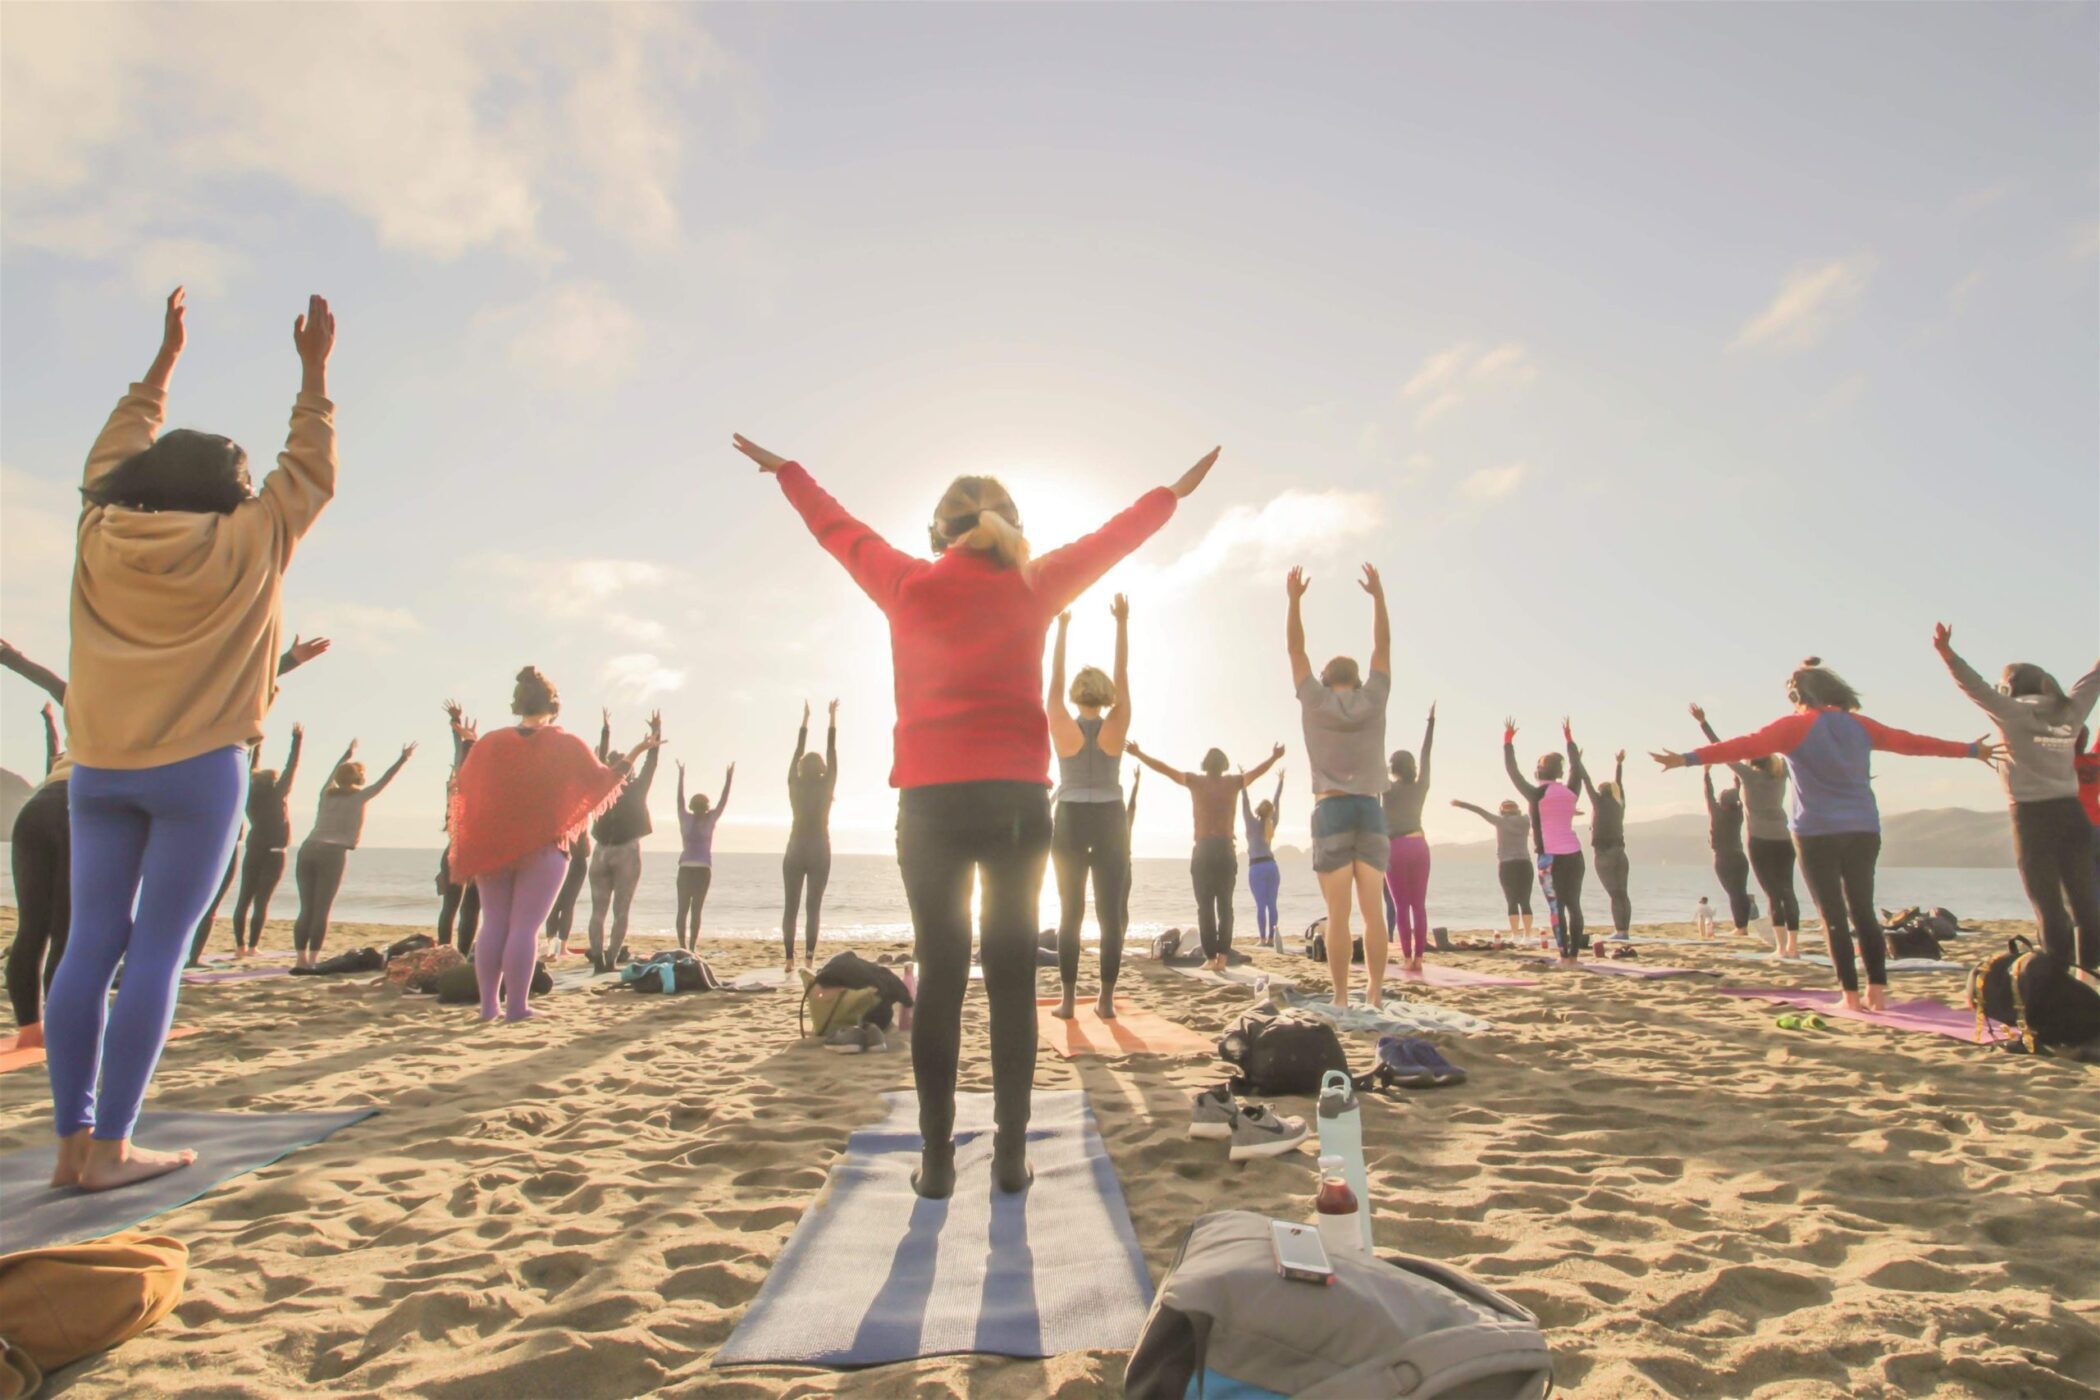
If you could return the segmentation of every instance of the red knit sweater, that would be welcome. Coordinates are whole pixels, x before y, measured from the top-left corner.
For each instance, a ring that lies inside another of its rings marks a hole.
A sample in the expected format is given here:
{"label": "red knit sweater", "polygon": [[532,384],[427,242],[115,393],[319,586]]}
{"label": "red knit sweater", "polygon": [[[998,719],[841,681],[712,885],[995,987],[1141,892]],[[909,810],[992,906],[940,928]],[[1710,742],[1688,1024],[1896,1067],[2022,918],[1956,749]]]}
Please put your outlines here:
{"label": "red knit sweater", "polygon": [[891,786],[901,788],[997,779],[1048,785],[1051,749],[1043,697],[1043,657],[1047,628],[1057,614],[1170,519],[1178,500],[1169,488],[1155,488],[1093,533],[1035,560],[1030,579],[976,551],[953,550],[931,562],[896,550],[817,485],[801,465],[790,462],[777,472],[781,488],[817,539],[882,611],[890,623],[897,716]]}

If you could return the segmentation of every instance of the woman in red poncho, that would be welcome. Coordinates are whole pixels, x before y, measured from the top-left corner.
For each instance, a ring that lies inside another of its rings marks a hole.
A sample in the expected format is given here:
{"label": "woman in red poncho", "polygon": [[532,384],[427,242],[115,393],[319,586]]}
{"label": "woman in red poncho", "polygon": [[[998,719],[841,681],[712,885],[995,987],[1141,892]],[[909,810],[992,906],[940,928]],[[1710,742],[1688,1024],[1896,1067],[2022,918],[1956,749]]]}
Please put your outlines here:
{"label": "woman in red poncho", "polygon": [[538,929],[547,918],[567,872],[569,842],[614,799],[640,754],[662,743],[654,734],[608,765],[600,762],[588,743],[555,725],[560,703],[554,687],[535,667],[518,672],[512,706],[519,723],[480,738],[461,765],[451,803],[449,870],[454,879],[475,882],[481,897],[484,924],[474,954],[484,1022],[497,1017],[499,983],[504,990],[504,1016],[513,1022],[531,1018],[528,996],[536,959]]}
{"label": "woman in red poncho", "polygon": [[1035,974],[1039,895],[1053,834],[1048,778],[1052,749],[1044,702],[1043,655],[1050,621],[1114,565],[1166,524],[1179,500],[1196,489],[1219,454],[1214,448],[1171,487],[1153,489],[1092,534],[1032,559],[1011,495],[992,477],[960,476],[936,506],[930,527],[933,562],[902,553],[848,513],[798,465],[738,436],[734,445],[775,480],[816,538],[883,612],[890,630],[897,711],[891,784],[900,790],[896,848],[920,965],[911,1042],[923,1157],[912,1184],[921,1198],[947,1198],[956,1183],[955,1101],[961,1009],[970,974],[972,874],[981,897],[981,958],[989,1011],[995,1128],[990,1159],[992,1181],[1001,1191],[1021,1191],[1030,1181],[1025,1145],[1036,1051]]}

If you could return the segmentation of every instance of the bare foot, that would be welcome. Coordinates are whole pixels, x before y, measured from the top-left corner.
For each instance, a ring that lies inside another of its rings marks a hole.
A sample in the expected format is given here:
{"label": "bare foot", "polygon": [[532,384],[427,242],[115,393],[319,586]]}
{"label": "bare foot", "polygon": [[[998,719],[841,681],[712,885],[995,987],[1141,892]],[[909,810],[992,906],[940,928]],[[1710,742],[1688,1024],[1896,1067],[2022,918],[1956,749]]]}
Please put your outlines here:
{"label": "bare foot", "polygon": [[528,1008],[515,1014],[506,1012],[505,1021],[513,1023],[527,1021],[538,1018],[539,1013]]}
{"label": "bare foot", "polygon": [[128,1139],[112,1142],[89,1140],[86,1149],[86,1159],[80,1171],[77,1183],[81,1190],[94,1191],[114,1189],[146,1180],[186,1167],[196,1161],[196,1153],[188,1148],[173,1153],[135,1147]]}
{"label": "bare foot", "polygon": [[1857,1012],[1865,1009],[1862,1004],[1860,994],[1854,991],[1845,991],[1842,995],[1842,1001],[1845,1009]]}
{"label": "bare foot", "polygon": [[1116,1014],[1113,999],[1113,992],[1105,987],[1098,995],[1095,1007],[1097,1018],[1104,1021],[1116,1019]]}
{"label": "bare foot", "polygon": [[1875,1013],[1884,1013],[1887,1008],[1887,990],[1885,986],[1875,985],[1869,985],[1866,994],[1866,1002],[1868,1010]]}
{"label": "bare foot", "polygon": [[1073,1019],[1075,1015],[1075,990],[1072,986],[1068,985],[1064,987],[1061,1001],[1051,1014],[1060,1019]]}
{"label": "bare foot", "polygon": [[45,1044],[43,1027],[40,1021],[26,1024],[19,1028],[12,1047],[17,1050],[40,1048]]}
{"label": "bare foot", "polygon": [[498,1019],[499,1012],[489,1008],[483,1008],[479,1014],[479,1020],[483,1023],[491,1023]]}
{"label": "bare foot", "polygon": [[57,1189],[78,1186],[82,1168],[87,1160],[90,1130],[82,1129],[71,1135],[60,1138],[55,1168],[50,1184]]}

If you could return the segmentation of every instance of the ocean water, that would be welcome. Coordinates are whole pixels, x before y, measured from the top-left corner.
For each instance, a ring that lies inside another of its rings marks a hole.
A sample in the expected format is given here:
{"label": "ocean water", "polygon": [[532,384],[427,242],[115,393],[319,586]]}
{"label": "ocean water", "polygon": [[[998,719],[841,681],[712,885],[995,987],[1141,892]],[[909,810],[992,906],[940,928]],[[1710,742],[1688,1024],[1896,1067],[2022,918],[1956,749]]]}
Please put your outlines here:
{"label": "ocean water", "polygon": [[[372,848],[352,853],[333,919],[414,927],[433,926],[439,905],[434,883],[438,851]],[[909,918],[893,857],[843,854],[835,859],[823,909],[823,935],[831,939],[908,939]],[[2026,918],[2031,912],[2013,869],[1918,869],[1882,867],[1876,886],[1879,905],[1943,905],[1966,919]],[[704,925],[708,937],[777,938],[783,897],[778,855],[724,854],[718,855]],[[1451,860],[1433,871],[1428,902],[1430,922],[1457,931],[1507,926],[1493,865]],[[1634,863],[1629,889],[1636,923],[1688,921],[1700,895],[1708,896],[1725,920],[1726,899],[1710,868]],[[1167,927],[1194,925],[1194,904],[1185,860],[1141,859],[1136,862],[1130,912],[1132,937],[1148,937]],[[676,853],[647,851],[629,928],[637,934],[673,932]],[[1309,863],[1285,857],[1279,909],[1283,930],[1294,934],[1325,913]],[[1608,905],[1593,873],[1585,888],[1584,911],[1591,923],[1608,923]],[[1236,907],[1236,939],[1253,937],[1254,925],[1243,865]],[[290,920],[298,903],[289,870],[270,908],[273,919]],[[1054,928],[1059,913],[1054,881],[1047,876],[1037,924]],[[0,903],[13,904],[12,880],[0,871]],[[588,888],[579,902],[579,927],[589,915]],[[1083,933],[1090,941],[1097,933],[1090,914]],[[1542,920],[1545,905],[1533,900]]]}

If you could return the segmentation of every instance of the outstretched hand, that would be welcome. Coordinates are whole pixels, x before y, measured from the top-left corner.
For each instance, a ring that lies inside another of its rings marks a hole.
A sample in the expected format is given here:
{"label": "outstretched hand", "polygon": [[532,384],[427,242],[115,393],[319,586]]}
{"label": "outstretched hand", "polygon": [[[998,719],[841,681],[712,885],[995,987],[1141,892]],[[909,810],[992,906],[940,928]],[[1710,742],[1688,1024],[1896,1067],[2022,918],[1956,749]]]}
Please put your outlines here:
{"label": "outstretched hand", "polygon": [[805,700],[802,712],[802,725],[806,728],[809,722],[811,714],[811,708],[809,702]]}
{"label": "outstretched hand", "polygon": [[1616,752],[1615,758],[1615,762],[1621,764],[1625,761],[1626,753],[1625,749],[1621,749]]}
{"label": "outstretched hand", "polygon": [[[323,636],[305,640],[296,635],[288,650],[295,664],[302,665],[326,653],[332,646],[332,640]],[[457,709],[453,702],[447,702],[449,711]]]}
{"label": "outstretched hand", "polygon": [[303,389],[308,393],[325,394],[325,370],[334,345],[336,330],[335,320],[326,300],[318,295],[311,295],[306,314],[295,319],[294,330],[295,345],[303,368]]}
{"label": "outstretched hand", "polygon": [[735,449],[750,459],[765,473],[775,473],[789,460],[760,446],[739,434],[733,434],[732,442]]}
{"label": "outstretched hand", "polygon": [[1271,761],[1280,760],[1284,756],[1286,749],[1284,743],[1278,742],[1272,747]]}
{"label": "outstretched hand", "polygon": [[411,757],[417,751],[418,745],[416,741],[411,741],[403,745],[400,755],[400,761],[404,762]]}
{"label": "outstretched hand", "polygon": [[1943,654],[1951,650],[1951,627],[1943,621],[1935,624],[1933,636],[1933,646]]}
{"label": "outstretched hand", "polygon": [[1383,598],[1382,578],[1375,566],[1367,562],[1362,565],[1362,576],[1359,581],[1359,587],[1373,598]]}
{"label": "outstretched hand", "polygon": [[1126,595],[1119,593],[1113,596],[1110,610],[1113,619],[1119,623],[1126,622],[1129,616],[1129,605]]}
{"label": "outstretched hand", "polygon": [[1504,727],[1504,744],[1511,743],[1518,731],[1516,722],[1512,716],[1505,718]]}
{"label": "outstretched hand", "polygon": [[660,710],[652,712],[649,721],[649,728],[652,735],[660,738],[662,731],[662,719]]}
{"label": "outstretched hand", "polygon": [[1689,762],[1684,754],[1670,751],[1659,752],[1651,751],[1649,756],[1655,760],[1664,772],[1689,766]]}
{"label": "outstretched hand", "polygon": [[835,698],[828,704],[828,718],[832,726],[835,727],[837,714],[840,701]]}
{"label": "outstretched hand", "polygon": [[1302,598],[1309,589],[1310,580],[1301,567],[1293,567],[1289,572],[1286,579],[1287,595],[1294,601]]}
{"label": "outstretched hand", "polygon": [[2007,749],[2003,743],[1994,742],[1987,733],[1976,741],[1978,751],[1977,758],[1995,770],[2006,757]]}
{"label": "outstretched hand", "polygon": [[173,369],[186,344],[186,328],[185,323],[186,289],[178,285],[169,295],[165,303],[162,340],[143,382],[162,390],[166,389]]}
{"label": "outstretched hand", "polygon": [[1215,447],[1183,474],[1171,488],[1177,497],[1185,499],[1199,487],[1219,457],[1221,449]]}

